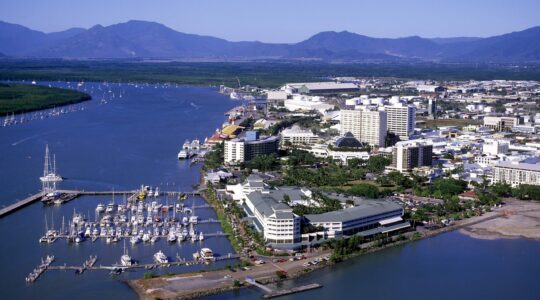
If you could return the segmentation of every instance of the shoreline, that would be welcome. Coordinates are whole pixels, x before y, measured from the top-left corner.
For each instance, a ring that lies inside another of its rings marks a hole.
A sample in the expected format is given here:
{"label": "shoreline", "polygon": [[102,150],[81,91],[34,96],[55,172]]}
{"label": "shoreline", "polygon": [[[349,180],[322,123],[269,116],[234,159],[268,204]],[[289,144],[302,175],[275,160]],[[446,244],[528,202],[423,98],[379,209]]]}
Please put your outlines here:
{"label": "shoreline", "polygon": [[[346,257],[340,262],[335,263],[329,262],[324,262],[314,266],[304,267],[302,263],[318,258],[331,255],[330,250],[316,252],[302,260],[277,264],[270,263],[260,266],[254,266],[250,270],[233,272],[224,269],[214,271],[178,274],[168,277],[162,277],[150,279],[137,279],[129,280],[128,284],[138,295],[140,299],[191,299],[223,293],[250,286],[245,284],[234,286],[234,279],[242,283],[245,276],[251,276],[262,284],[274,283],[280,281],[274,273],[278,270],[285,270],[288,275],[286,280],[290,280],[336,265],[336,266],[351,259],[372,253],[433,237],[445,233],[461,229],[504,217],[504,206],[480,216],[458,221],[453,225],[430,231],[424,231],[420,237],[403,240],[396,240],[380,247],[370,247],[369,243],[361,246],[361,250]],[[184,280],[183,284],[178,285],[173,282]],[[188,280],[198,282],[186,284]],[[540,211],[540,204],[536,204]],[[224,279],[229,274],[230,278]]]}

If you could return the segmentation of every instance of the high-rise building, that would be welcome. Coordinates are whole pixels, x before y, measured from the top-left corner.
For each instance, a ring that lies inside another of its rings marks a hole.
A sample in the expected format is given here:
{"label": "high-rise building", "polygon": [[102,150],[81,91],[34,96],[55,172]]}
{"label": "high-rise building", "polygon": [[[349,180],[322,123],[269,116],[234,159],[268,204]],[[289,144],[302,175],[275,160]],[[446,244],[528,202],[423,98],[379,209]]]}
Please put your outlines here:
{"label": "high-rise building", "polygon": [[434,99],[429,99],[428,102],[428,114],[430,118],[435,119],[437,118],[437,107],[436,100]]}
{"label": "high-rise building", "polygon": [[420,141],[406,141],[404,142],[399,142],[393,147],[392,156],[393,161],[392,163],[392,167],[401,172],[411,170],[417,167],[426,166],[432,166],[432,156],[433,146],[424,142]]}
{"label": "high-rise building", "polygon": [[352,133],[355,138],[362,142],[364,142],[374,146],[384,147],[387,130],[387,114],[385,111],[373,110],[364,110],[341,110],[341,136],[348,132]]}
{"label": "high-rise building", "polygon": [[393,133],[398,136],[402,140],[407,140],[414,131],[415,121],[415,112],[416,110],[414,106],[401,103],[396,103],[398,104],[384,106],[384,109],[387,113],[387,127],[388,131]]}
{"label": "high-rise building", "polygon": [[238,164],[249,161],[259,155],[265,155],[276,154],[278,153],[279,137],[275,136],[265,137],[259,137],[258,134],[252,134],[248,132],[245,138],[238,138],[227,141],[224,142],[224,162],[227,164]]}

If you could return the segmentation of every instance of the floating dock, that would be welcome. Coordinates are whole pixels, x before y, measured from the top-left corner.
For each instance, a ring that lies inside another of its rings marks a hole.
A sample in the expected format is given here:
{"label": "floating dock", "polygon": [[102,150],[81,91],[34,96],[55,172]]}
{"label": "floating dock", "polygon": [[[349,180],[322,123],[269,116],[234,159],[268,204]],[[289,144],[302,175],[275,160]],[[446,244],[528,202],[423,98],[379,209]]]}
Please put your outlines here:
{"label": "floating dock", "polygon": [[305,285],[288,289],[284,289],[272,291],[263,295],[263,298],[266,299],[274,298],[292,294],[320,288],[323,286],[317,283],[313,283],[311,284]]}

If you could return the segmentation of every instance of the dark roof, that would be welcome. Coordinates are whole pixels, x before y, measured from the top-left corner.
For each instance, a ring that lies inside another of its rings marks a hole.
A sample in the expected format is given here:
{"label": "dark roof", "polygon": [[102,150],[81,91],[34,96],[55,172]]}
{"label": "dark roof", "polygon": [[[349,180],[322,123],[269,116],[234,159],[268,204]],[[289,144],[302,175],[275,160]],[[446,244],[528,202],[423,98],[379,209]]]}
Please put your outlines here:
{"label": "dark roof", "polygon": [[365,145],[359,141],[349,132],[347,132],[341,137],[337,139],[335,143],[336,147],[350,147],[357,148],[364,147]]}

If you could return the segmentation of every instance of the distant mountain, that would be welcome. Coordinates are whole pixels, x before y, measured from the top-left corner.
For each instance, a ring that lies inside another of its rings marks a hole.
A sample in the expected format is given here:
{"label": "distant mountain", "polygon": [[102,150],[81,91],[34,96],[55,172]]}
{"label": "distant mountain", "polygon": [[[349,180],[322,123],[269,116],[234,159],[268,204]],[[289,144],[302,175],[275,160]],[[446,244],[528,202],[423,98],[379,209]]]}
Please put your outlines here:
{"label": "distant mountain", "polygon": [[416,36],[400,38],[374,38],[345,31],[339,32],[330,31],[318,33],[306,40],[293,44],[274,44],[258,42],[232,42],[219,38],[178,32],[159,23],[143,21],[129,21],[105,27],[98,24],[90,29],[74,28],[65,31],[47,34],[14,24],[0,22],[0,52],[13,57],[62,58],[72,58],[76,59],[91,58],[103,59],[108,58],[120,59],[131,58],[182,59],[186,60],[201,59],[226,60],[236,59],[251,60],[257,59],[369,61],[391,61],[414,60],[473,62],[540,62],[540,27],[531,28],[526,30],[488,38],[463,37],[451,38],[435,38],[429,39]]}

